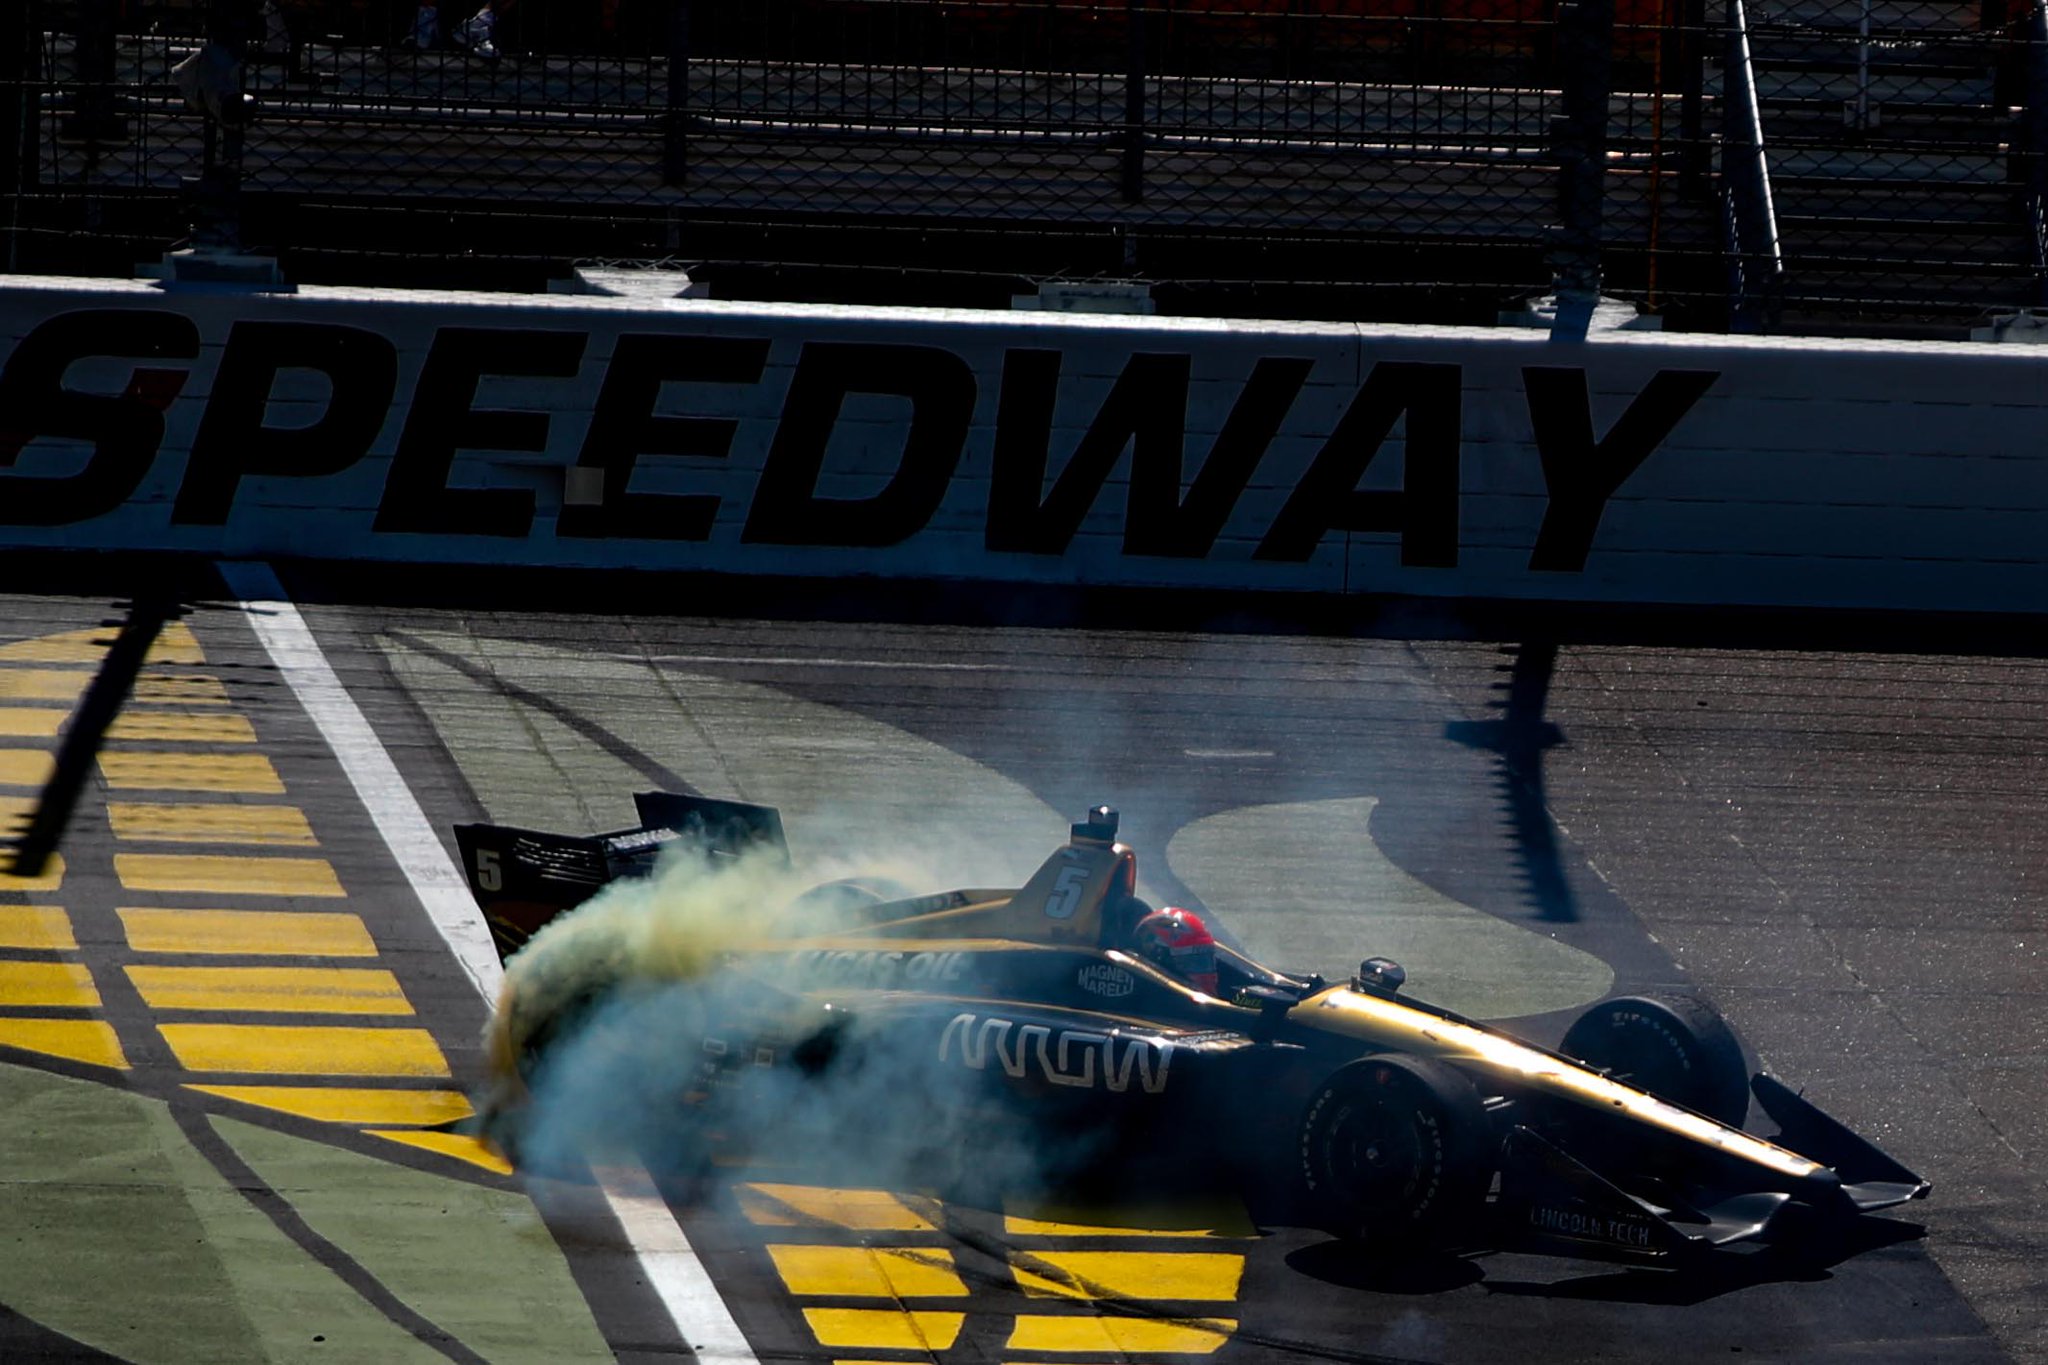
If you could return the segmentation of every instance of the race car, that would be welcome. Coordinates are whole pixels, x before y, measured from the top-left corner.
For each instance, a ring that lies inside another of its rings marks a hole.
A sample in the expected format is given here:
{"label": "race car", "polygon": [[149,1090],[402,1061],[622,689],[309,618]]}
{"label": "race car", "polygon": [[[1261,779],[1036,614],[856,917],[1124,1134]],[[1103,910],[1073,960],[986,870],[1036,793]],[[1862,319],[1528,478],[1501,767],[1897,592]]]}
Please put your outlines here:
{"label": "race car", "polygon": [[[1635,996],[1590,1007],[1552,1050],[1409,997],[1399,964],[1371,958],[1345,983],[1270,969],[1217,940],[1197,914],[1139,900],[1136,853],[1117,841],[1118,813],[1096,806],[1022,887],[918,894],[860,879],[833,881],[796,896],[779,814],[767,807],[645,792],[634,830],[580,837],[471,824],[455,830],[470,884],[508,960],[507,984],[488,1031],[489,1079],[478,1105],[483,1131],[526,1165],[555,1105],[604,1114],[584,1129],[617,1136],[622,1093],[654,1121],[633,1137],[638,1152],[674,1169],[713,1160],[815,1161],[896,1148],[892,1179],[959,1180],[1028,1152],[1032,1178],[1060,1183],[1107,1171],[1191,1172],[1231,1183],[1263,1222],[1321,1228],[1371,1250],[1516,1248],[1673,1269],[1731,1246],[1769,1244],[1926,1196],[1930,1184],[1773,1077],[1749,1074],[1733,1032],[1704,1001]],[[1752,1097],[1778,1130],[1768,1138],[1744,1131]]]}

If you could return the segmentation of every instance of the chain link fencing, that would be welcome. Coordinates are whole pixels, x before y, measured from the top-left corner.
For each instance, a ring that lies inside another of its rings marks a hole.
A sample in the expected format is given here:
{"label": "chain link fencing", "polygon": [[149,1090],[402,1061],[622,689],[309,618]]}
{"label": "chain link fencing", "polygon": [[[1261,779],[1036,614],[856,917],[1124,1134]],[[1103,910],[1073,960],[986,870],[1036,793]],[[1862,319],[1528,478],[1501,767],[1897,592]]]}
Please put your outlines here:
{"label": "chain link fencing", "polygon": [[577,259],[675,257],[724,296],[1001,304],[1043,280],[1141,280],[1162,311],[1483,323],[1537,295],[1622,298],[1685,328],[1954,335],[1998,312],[2044,303],[2042,142],[2048,134],[2048,28],[2012,0],[1033,0],[449,0],[21,0],[0,24],[0,212],[8,268],[120,273],[178,243],[278,253],[291,279],[532,286]]}

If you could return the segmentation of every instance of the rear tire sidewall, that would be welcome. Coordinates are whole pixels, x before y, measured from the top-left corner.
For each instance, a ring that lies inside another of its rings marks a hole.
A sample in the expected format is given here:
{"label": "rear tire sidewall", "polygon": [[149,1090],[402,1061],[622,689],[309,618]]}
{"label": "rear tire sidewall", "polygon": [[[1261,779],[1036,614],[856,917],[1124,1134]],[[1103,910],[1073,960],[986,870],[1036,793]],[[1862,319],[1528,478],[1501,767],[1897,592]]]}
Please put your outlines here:
{"label": "rear tire sidewall", "polygon": [[1446,1066],[1424,1059],[1385,1054],[1349,1064],[1329,1076],[1311,1096],[1296,1134],[1296,1185],[1306,1222],[1374,1251],[1454,1246],[1466,1238],[1482,1207],[1493,1170],[1486,1149],[1485,1109],[1469,1080]]}
{"label": "rear tire sidewall", "polygon": [[1716,1009],[1695,998],[1639,996],[1604,1001],[1588,1009],[1568,1030],[1558,1049],[1565,1055],[1614,1075],[1615,1079],[1738,1128],[1748,1115],[1748,1068],[1738,1040]]}

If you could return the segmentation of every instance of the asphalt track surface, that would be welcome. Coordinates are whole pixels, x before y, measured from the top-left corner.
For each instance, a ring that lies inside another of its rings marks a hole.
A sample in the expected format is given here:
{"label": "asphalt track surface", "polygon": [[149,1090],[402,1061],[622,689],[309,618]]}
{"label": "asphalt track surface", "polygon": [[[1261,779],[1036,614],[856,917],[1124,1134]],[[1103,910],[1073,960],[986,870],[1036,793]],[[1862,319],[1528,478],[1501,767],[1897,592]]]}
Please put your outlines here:
{"label": "asphalt track surface", "polygon": [[[1500,620],[1316,629],[1239,617],[1223,630],[992,623],[970,610],[941,625],[806,616],[800,595],[754,617],[316,603],[335,586],[286,576],[322,648],[436,830],[471,818],[582,831],[630,824],[630,792],[665,785],[781,805],[800,858],[890,839],[926,866],[976,882],[1028,870],[1086,804],[1118,804],[1152,898],[1195,904],[1269,961],[1337,973],[1370,952],[1403,959],[1414,991],[1554,1041],[1578,1005],[1610,991],[1692,988],[1722,1007],[1763,1063],[1935,1181],[1935,1193],[1829,1264],[1734,1257],[1724,1275],[1687,1278],[1510,1254],[1370,1267],[1315,1234],[1252,1227],[1229,1205],[976,1209],[918,1195],[726,1179],[671,1208],[757,1360],[1101,1365],[1105,1361],[2047,1360],[2048,1027],[2041,950],[2048,937],[2048,665],[1982,640],[1969,652],[1716,643],[1621,644],[1586,631],[1532,640]],[[329,747],[234,604],[212,587],[190,593],[105,742],[61,845],[62,874],[0,885],[0,1360],[664,1360],[687,1354],[680,1330],[602,1200],[587,1185],[526,1184],[431,1125],[464,1109],[486,1005],[431,925]],[[24,819],[127,606],[119,592],[0,598],[0,818]]]}

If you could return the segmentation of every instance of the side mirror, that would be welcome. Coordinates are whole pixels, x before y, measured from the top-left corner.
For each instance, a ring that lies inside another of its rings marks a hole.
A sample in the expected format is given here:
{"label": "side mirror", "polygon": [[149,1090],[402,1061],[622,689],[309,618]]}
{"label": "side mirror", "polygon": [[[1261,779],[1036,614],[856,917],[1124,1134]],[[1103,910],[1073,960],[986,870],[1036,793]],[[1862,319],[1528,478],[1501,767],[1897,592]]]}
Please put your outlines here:
{"label": "side mirror", "polygon": [[1406,982],[1406,972],[1399,964],[1388,958],[1374,957],[1361,962],[1358,975],[1353,980],[1354,989],[1389,995],[1397,993]]}

